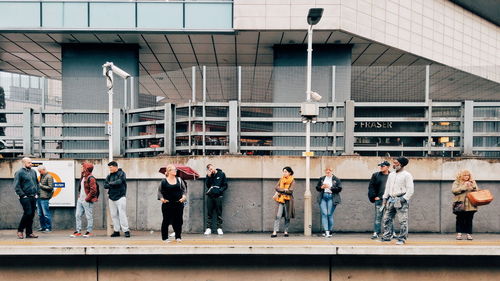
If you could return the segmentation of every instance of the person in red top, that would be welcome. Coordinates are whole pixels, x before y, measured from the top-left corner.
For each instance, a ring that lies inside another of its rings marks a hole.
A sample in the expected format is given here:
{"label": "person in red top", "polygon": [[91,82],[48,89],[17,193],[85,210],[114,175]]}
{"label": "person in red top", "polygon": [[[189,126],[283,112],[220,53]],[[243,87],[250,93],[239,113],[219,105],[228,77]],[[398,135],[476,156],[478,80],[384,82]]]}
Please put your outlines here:
{"label": "person in red top", "polygon": [[90,163],[84,162],[81,169],[81,180],[80,182],[76,209],[75,213],[76,223],[76,231],[69,237],[78,237],[82,236],[81,232],[82,224],[81,220],[81,216],[85,213],[87,221],[87,230],[83,237],[92,237],[93,225],[93,211],[94,203],[98,201],[99,191],[96,179],[92,174],[94,166]]}

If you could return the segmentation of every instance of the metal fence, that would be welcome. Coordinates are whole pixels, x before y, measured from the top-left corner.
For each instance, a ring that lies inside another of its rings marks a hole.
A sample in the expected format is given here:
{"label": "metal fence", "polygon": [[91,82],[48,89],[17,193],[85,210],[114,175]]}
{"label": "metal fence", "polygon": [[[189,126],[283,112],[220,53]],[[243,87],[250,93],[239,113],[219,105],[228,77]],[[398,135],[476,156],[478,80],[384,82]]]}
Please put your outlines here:
{"label": "metal fence", "polygon": [[[326,155],[354,154],[370,156],[422,156],[453,157],[464,155],[487,157],[498,157],[500,153],[500,102],[466,102],[360,103],[347,101],[343,103],[320,103],[320,116],[311,127],[311,149],[317,156]],[[217,155],[228,154],[261,155],[301,155],[305,142],[305,129],[299,113],[300,103],[249,103],[227,102],[203,102],[161,106],[129,110],[117,110],[114,119],[119,121],[123,129],[114,134],[115,141],[121,144],[117,155],[127,157],[149,157],[161,154],[172,155]],[[17,122],[0,123],[0,127],[11,133],[0,137],[7,145],[0,153],[4,156],[33,155],[46,158],[101,158],[107,155],[107,138],[105,128],[106,110],[52,110],[38,111],[28,108],[23,110],[0,110],[9,119]],[[82,129],[91,132],[89,136],[82,134]],[[80,117],[71,121],[72,116]]]}
{"label": "metal fence", "polygon": [[[319,116],[311,128],[311,149],[317,156],[328,155],[355,154],[371,156],[393,155],[452,157],[463,155],[490,157],[500,157],[500,84],[447,67],[436,65],[417,65],[413,66],[322,66],[313,68],[313,88],[324,97],[319,103]],[[120,124],[113,133],[117,156],[130,157],[152,157],[160,154],[173,155],[215,155],[228,154],[261,155],[301,155],[305,145],[305,127],[300,115],[300,102],[304,99],[305,67],[205,67],[201,66],[135,77],[129,87],[116,82],[114,124]],[[12,76],[1,82],[7,90],[5,109],[0,108],[0,116],[6,120],[0,123],[0,138],[6,146],[0,153],[4,156],[33,155],[50,158],[101,158],[107,155],[108,144],[104,123],[107,119],[105,85],[104,79],[89,78],[78,84],[69,78],[52,87],[59,94],[52,94],[50,83],[29,84],[29,88],[47,86],[41,95],[44,106],[37,105],[40,90],[28,90],[19,96],[17,87],[23,87],[23,79]],[[102,87],[102,91],[89,92],[86,86],[92,83]],[[72,100],[71,109],[64,108],[63,92],[66,100]],[[86,106],[94,109],[80,109]]]}

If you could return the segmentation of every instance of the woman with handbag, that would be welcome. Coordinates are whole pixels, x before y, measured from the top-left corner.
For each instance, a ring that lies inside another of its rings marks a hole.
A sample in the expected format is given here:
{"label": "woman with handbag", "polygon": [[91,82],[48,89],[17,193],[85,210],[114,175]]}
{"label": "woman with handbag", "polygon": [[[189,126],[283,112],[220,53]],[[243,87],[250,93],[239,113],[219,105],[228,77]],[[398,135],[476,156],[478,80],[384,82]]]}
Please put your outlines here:
{"label": "woman with handbag", "polygon": [[281,217],[284,217],[284,237],[288,237],[288,229],[290,221],[290,218],[294,218],[293,190],[294,180],[293,174],[294,174],[293,170],[289,167],[284,167],[282,171],[283,175],[278,182],[275,187],[275,193],[273,199],[277,202],[276,215],[274,223],[274,228],[272,233],[271,238],[277,237],[277,232],[279,228]]}
{"label": "woman with handbag", "polygon": [[467,240],[473,240],[472,236],[472,232],[473,218],[474,214],[477,210],[477,207],[473,205],[467,197],[467,194],[474,191],[478,191],[479,189],[476,183],[471,174],[469,170],[461,170],[457,175],[452,187],[452,193],[455,195],[453,201],[453,211],[456,215],[456,230],[457,234],[456,239],[461,240],[463,239],[462,234],[465,233]]}
{"label": "woman with handbag", "polygon": [[163,218],[161,228],[162,240],[165,242],[171,242],[168,239],[168,229],[169,225],[172,225],[175,233],[176,242],[181,242],[181,236],[183,220],[183,215],[184,203],[187,199],[186,193],[187,189],[184,181],[180,178],[176,176],[177,170],[173,163],[166,166],[165,178],[161,182],[158,189],[158,198],[162,203],[161,207]]}
{"label": "woman with handbag", "polygon": [[325,170],[325,176],[321,176],[316,186],[316,191],[320,192],[318,198],[318,202],[320,206],[321,214],[321,220],[324,232],[323,236],[327,238],[332,237],[332,233],[334,224],[334,212],[337,205],[341,203],[340,193],[342,189],[342,185],[340,180],[332,173],[332,168],[328,167]]}

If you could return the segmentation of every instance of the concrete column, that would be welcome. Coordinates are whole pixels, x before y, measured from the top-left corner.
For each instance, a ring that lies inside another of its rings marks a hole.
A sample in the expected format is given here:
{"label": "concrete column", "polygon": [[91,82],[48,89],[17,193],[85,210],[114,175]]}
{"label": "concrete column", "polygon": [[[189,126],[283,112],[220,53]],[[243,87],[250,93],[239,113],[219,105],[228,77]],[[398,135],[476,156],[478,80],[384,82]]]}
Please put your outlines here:
{"label": "concrete column", "polygon": [[174,112],[172,109],[172,105],[171,103],[167,103],[165,104],[164,117],[164,145],[165,151],[163,152],[167,155],[174,155],[175,153],[175,127],[174,120],[173,116]]}
{"label": "concrete column", "polygon": [[113,156],[118,157],[123,156],[125,151],[124,148],[124,135],[125,135],[123,123],[124,123],[124,116],[122,110],[118,108],[114,108],[113,111],[112,137],[113,145]]}
{"label": "concrete column", "polygon": [[354,154],[354,139],[355,141],[354,134],[355,123],[354,120],[355,110],[354,101],[350,100],[346,100],[348,101],[345,101],[345,116],[344,120],[345,124],[344,141],[344,154],[346,155],[350,155]]}
{"label": "concrete column", "polygon": [[229,153],[232,154],[237,154],[239,151],[239,147],[238,126],[239,122],[238,113],[238,101],[229,101],[229,120],[228,124],[229,132]]}
{"label": "concrete column", "polygon": [[23,154],[27,156],[28,156],[32,155],[33,149],[33,109],[31,108],[24,108],[23,111]]}
{"label": "concrete column", "polygon": [[470,100],[466,100],[464,104],[464,112],[463,117],[464,115],[463,124],[463,155],[467,155],[472,156],[473,154],[473,117],[474,105],[474,101]]}

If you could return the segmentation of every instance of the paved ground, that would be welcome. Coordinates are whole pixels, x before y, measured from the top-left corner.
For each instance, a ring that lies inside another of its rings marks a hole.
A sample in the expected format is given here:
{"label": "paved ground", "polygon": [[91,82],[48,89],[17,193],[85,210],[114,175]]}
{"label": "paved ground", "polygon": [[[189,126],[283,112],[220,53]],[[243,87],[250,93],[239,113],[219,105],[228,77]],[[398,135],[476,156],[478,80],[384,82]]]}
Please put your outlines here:
{"label": "paved ground", "polygon": [[411,234],[405,246],[398,246],[393,242],[380,242],[371,240],[369,233],[343,233],[334,235],[333,238],[325,238],[315,235],[308,237],[298,234],[292,234],[287,238],[280,236],[271,239],[269,233],[229,233],[222,236],[215,235],[207,236],[200,234],[184,234],[182,242],[165,243],[161,240],[159,232],[144,232],[134,231],[131,238],[120,237],[114,238],[106,237],[105,231],[97,231],[95,236],[91,238],[70,238],[71,231],[55,231],[51,233],[44,233],[34,232],[40,237],[36,239],[16,239],[16,230],[0,230],[0,255],[23,255],[30,254],[53,255],[104,255],[143,255],[168,254],[172,255],[187,254],[283,254],[306,255],[378,255],[382,254],[403,255],[481,255],[500,256],[500,234],[480,234],[474,235],[474,241],[455,241],[455,234]]}

